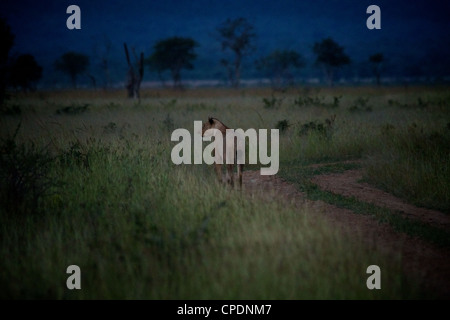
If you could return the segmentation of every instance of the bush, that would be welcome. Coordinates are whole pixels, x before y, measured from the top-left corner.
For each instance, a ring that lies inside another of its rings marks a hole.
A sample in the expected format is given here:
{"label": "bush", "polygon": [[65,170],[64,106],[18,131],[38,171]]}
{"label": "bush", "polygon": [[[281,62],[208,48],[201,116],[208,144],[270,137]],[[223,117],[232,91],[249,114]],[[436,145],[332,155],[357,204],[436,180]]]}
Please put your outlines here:
{"label": "bush", "polygon": [[317,107],[334,108],[338,108],[340,105],[340,100],[342,99],[342,95],[338,96],[333,96],[333,101],[334,102],[330,103],[325,102],[325,98],[323,97],[317,97],[319,96],[313,97],[307,96],[303,97],[301,96],[294,100],[294,105],[300,107],[313,106]]}
{"label": "bush", "polygon": [[59,163],[66,167],[75,167],[73,166],[83,167],[87,169],[89,168],[89,155],[87,151],[83,147],[79,141],[75,141],[70,143],[70,147],[59,155]]}
{"label": "bush", "polygon": [[313,133],[318,134],[318,135],[327,139],[331,139],[333,132],[334,122],[336,117],[334,114],[333,116],[328,119],[328,118],[322,123],[323,122],[312,121],[305,123],[301,126],[298,132],[299,136],[304,136]]}
{"label": "bush", "polygon": [[278,108],[282,105],[284,98],[278,98],[276,97],[272,94],[271,98],[263,98],[262,100],[264,104],[264,108],[269,109]]}
{"label": "bush", "polygon": [[163,128],[165,128],[168,132],[172,132],[175,128],[175,125],[173,119],[170,114],[171,113],[167,113],[167,114],[166,118],[162,121]]}
{"label": "bush", "polygon": [[0,198],[3,209],[10,213],[36,213],[39,209],[39,200],[44,197],[50,194],[52,190],[58,183],[54,178],[50,176],[50,165],[53,160],[47,149],[40,149],[33,143],[28,145],[16,143],[16,137],[20,128],[19,124],[13,137],[0,140],[0,147],[1,152],[0,161]]}
{"label": "bush", "polygon": [[296,105],[300,107],[307,106],[323,106],[324,104],[324,100],[323,98],[306,96],[304,97],[300,96],[299,98],[294,100],[294,105]]}
{"label": "bush", "polygon": [[2,107],[0,113],[3,115],[13,115],[11,116],[19,115],[23,112],[22,111],[19,105],[14,104],[10,106],[6,106],[6,105]]}
{"label": "bush", "polygon": [[275,128],[279,130],[282,134],[283,133],[287,130],[290,125],[288,121],[288,120],[285,119],[283,120],[278,121]]}
{"label": "bush", "polygon": [[365,112],[370,112],[372,111],[372,107],[369,105],[368,104],[369,98],[358,97],[354,102],[353,105],[348,108],[348,111],[352,113],[356,112],[367,111]]}
{"label": "bush", "polygon": [[56,109],[56,114],[60,115],[61,114],[65,114],[74,115],[83,113],[87,111],[89,106],[89,104],[84,104],[79,106],[77,105],[72,105],[58,109],[57,111]]}

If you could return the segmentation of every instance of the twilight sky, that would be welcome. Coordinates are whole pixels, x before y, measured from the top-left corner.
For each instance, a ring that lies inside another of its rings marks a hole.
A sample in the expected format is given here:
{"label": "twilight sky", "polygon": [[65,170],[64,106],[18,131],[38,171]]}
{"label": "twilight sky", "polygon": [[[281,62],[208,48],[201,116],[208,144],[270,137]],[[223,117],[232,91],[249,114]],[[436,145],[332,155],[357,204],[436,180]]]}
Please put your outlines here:
{"label": "twilight sky", "polygon": [[[223,54],[214,34],[215,28],[227,18],[244,17],[255,26],[257,36],[255,53],[247,59],[243,77],[254,77],[254,60],[267,54],[276,49],[295,49],[304,56],[307,66],[299,72],[302,77],[320,76],[320,70],[314,64],[314,56],[311,49],[315,42],[329,36],[345,48],[345,52],[352,58],[352,65],[344,72],[348,75],[364,73],[364,65],[371,54],[378,52],[384,53],[391,74],[450,76],[450,1],[442,0],[415,1],[393,0],[321,0],[313,1],[291,0],[165,0],[110,0],[106,1],[66,0],[51,1],[1,0],[0,5],[0,15],[6,19],[15,35],[15,43],[11,54],[31,53],[44,68],[44,83],[51,84],[62,80],[62,75],[54,70],[53,61],[66,51],[77,51],[91,56],[91,73],[99,72],[97,57],[104,52],[106,41],[112,42],[109,58],[114,69],[113,75],[119,82],[126,72],[126,64],[123,49],[123,42],[149,56],[156,41],[171,36],[191,37],[200,44],[196,51],[198,55],[194,71],[183,71],[183,78],[199,78],[208,79],[224,77],[225,73],[219,62]],[[66,25],[66,8],[73,3],[81,8],[81,30],[67,30]],[[367,15],[366,10],[373,3],[381,8],[381,30],[368,30],[366,26]],[[156,78],[146,70],[146,79]]]}

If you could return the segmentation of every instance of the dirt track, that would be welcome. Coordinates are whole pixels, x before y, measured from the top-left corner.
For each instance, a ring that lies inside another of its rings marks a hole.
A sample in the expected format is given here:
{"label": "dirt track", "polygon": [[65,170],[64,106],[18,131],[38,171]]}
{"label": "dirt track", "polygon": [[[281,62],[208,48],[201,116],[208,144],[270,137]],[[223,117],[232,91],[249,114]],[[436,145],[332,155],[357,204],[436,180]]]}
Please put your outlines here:
{"label": "dirt track", "polygon": [[[301,192],[293,185],[276,176],[261,176],[259,171],[245,171],[243,177],[243,187],[245,191],[255,195],[260,194],[265,198],[289,202],[298,208],[306,206],[313,208],[315,212],[322,215],[331,223],[345,232],[363,239],[371,249],[378,250],[390,254],[396,254],[401,253],[404,273],[413,276],[423,284],[425,290],[431,292],[441,299],[450,299],[450,250],[441,248],[431,244],[421,239],[397,232],[388,224],[380,223],[368,215],[356,214],[350,210],[342,208],[320,201],[312,201],[307,199],[305,194]],[[353,196],[362,201],[389,208],[411,219],[416,219],[434,226],[450,230],[450,221],[449,216],[437,211],[415,207],[381,190],[375,188],[366,183],[359,183],[363,173],[359,170],[349,170],[343,173],[315,176],[311,181],[323,189],[349,197]]]}

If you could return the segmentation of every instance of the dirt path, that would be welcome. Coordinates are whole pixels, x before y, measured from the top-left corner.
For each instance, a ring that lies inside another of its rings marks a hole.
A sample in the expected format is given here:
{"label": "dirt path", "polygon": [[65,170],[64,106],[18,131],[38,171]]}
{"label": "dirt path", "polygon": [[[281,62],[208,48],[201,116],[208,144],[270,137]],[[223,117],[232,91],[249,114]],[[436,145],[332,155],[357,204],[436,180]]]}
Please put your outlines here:
{"label": "dirt path", "polygon": [[404,216],[412,219],[416,219],[439,228],[450,230],[450,216],[438,211],[424,208],[420,208],[407,203],[403,200],[396,197],[388,193],[373,187],[367,183],[357,182],[363,178],[363,171],[360,169],[356,170],[348,170],[343,173],[322,175],[315,176],[311,181],[323,189],[329,191],[349,197],[353,196],[362,201],[374,204],[381,207],[385,207],[399,212]]}
{"label": "dirt path", "polygon": [[[405,274],[413,276],[423,285],[424,289],[435,294],[441,299],[450,299],[450,250],[437,247],[421,239],[409,236],[403,233],[396,232],[390,225],[380,223],[368,215],[356,214],[350,210],[337,207],[321,201],[312,201],[307,199],[305,194],[299,191],[291,184],[276,176],[261,176],[258,171],[245,171],[243,177],[244,190],[255,196],[260,195],[267,199],[281,199],[290,203],[298,208],[307,206],[327,219],[331,223],[345,232],[362,239],[366,242],[370,249],[377,250],[390,254],[396,254],[401,253],[402,259],[402,266]],[[316,176],[311,180],[324,189],[347,196],[354,196],[363,201],[371,202],[377,205],[400,211],[406,216],[448,229],[449,225],[448,217],[441,213],[436,211],[420,208],[407,204],[387,193],[377,189],[367,184],[357,182],[361,177],[361,172],[357,170],[350,170],[343,173]]]}

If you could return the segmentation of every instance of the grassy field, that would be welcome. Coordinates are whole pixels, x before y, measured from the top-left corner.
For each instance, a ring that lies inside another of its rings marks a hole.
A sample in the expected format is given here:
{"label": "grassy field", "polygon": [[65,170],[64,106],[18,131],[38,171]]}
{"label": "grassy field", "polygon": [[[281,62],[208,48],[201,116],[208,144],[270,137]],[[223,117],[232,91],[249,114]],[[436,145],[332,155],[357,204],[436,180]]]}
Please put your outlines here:
{"label": "grassy field", "polygon": [[[124,99],[125,92],[76,91],[42,92],[12,97],[2,111],[0,122],[1,137],[0,284],[2,298],[99,299],[404,299],[430,297],[401,272],[401,255],[393,257],[366,248],[357,235],[349,237],[316,216],[311,208],[298,209],[226,188],[215,181],[214,170],[206,165],[173,165],[169,155],[175,143],[170,141],[171,132],[177,128],[186,128],[192,132],[194,120],[204,120],[213,115],[232,128],[280,128],[280,175],[308,190],[310,196],[330,197],[307,187],[302,179],[310,173],[295,169],[314,163],[357,159],[365,169],[365,180],[417,205],[450,212],[450,91],[448,87],[337,87],[328,89],[314,88],[294,88],[280,93],[264,88],[234,90],[230,89],[154,90],[143,91],[141,102]],[[368,290],[366,268],[374,263],[383,269],[383,290]],[[73,264],[79,265],[82,275],[82,290],[66,289],[66,267]],[[435,242],[448,247],[447,233]],[[405,225],[406,232],[414,226]],[[260,168],[252,165],[247,170]]]}

